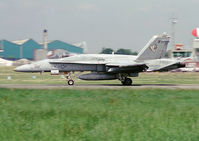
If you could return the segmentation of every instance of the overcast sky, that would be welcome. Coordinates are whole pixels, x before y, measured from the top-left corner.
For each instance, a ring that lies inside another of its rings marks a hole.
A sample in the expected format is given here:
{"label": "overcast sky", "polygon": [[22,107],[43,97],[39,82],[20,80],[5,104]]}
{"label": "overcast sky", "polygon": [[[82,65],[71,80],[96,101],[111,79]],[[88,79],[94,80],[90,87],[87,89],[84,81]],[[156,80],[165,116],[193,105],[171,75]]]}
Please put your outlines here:
{"label": "overcast sky", "polygon": [[0,39],[15,40],[27,38],[32,38],[38,41],[42,41],[42,30],[47,27],[48,31],[48,39],[53,40],[58,39],[70,43],[77,43],[83,41],[87,41],[88,53],[99,53],[103,47],[109,47],[114,49],[123,48],[130,49],[133,51],[140,51],[143,47],[153,35],[165,32],[171,33],[171,26],[169,18],[173,15],[178,18],[178,22],[176,26],[176,42],[185,44],[185,45],[190,46],[193,38],[191,34],[192,29],[199,26],[199,21],[198,17],[199,9],[198,11],[199,0],[0,0]]}

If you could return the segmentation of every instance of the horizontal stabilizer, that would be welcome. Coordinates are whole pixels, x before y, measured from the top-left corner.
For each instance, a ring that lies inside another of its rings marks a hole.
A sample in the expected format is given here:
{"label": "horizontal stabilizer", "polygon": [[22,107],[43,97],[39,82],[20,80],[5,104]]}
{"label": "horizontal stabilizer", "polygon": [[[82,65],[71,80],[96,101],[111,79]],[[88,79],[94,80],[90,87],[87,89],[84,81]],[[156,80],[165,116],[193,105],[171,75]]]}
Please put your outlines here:
{"label": "horizontal stabilizer", "polygon": [[166,72],[171,70],[185,67],[185,64],[180,62],[174,62],[176,63],[172,63],[161,67],[156,69],[150,70],[150,69],[149,67],[149,71],[153,71]]}

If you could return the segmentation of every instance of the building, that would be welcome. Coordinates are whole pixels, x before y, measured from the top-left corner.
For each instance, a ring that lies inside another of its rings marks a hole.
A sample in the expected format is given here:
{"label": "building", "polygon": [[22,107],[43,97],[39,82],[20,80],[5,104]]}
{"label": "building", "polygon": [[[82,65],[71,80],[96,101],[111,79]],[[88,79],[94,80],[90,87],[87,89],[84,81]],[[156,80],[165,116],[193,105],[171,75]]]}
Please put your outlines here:
{"label": "building", "polygon": [[67,43],[59,40],[54,40],[56,41],[52,41],[48,43],[48,50],[51,51],[58,49],[62,49],[67,51],[71,53],[75,53],[79,54],[83,53],[83,48],[70,44]]}
{"label": "building", "polygon": [[194,38],[193,43],[192,47],[193,45],[192,53],[191,57],[187,59],[185,63],[186,63],[186,68],[191,71],[199,71],[199,39],[195,39]]}
{"label": "building", "polygon": [[37,49],[41,48],[41,47],[37,42],[32,39],[24,39],[26,40],[11,41],[5,40],[1,40],[0,43],[0,47],[2,51],[0,53],[0,57],[3,58],[11,60],[17,60],[23,58],[30,59],[28,60],[33,60],[34,56],[34,50]]}
{"label": "building", "polygon": [[174,48],[173,49],[168,51],[168,54],[169,58],[183,58],[190,57],[192,53],[192,49],[185,49],[183,44],[176,44]]}
{"label": "building", "polygon": [[193,57],[195,61],[199,62],[199,39],[194,39],[193,42],[193,50],[192,59]]}
{"label": "building", "polygon": [[[20,59],[25,58],[25,59],[34,60],[35,54],[34,54],[36,50],[41,49],[43,49],[43,44],[41,44],[37,42],[32,39],[26,39],[24,40],[12,41],[4,40],[0,40],[0,58],[2,58],[12,60],[16,60]],[[81,47],[76,46],[71,44],[69,44],[65,42],[57,40],[53,41],[48,43],[48,51],[52,51],[54,50],[61,49],[65,50],[70,53],[80,54],[83,53],[84,49]]]}
{"label": "building", "polygon": [[199,39],[193,39],[192,45],[192,49],[188,50],[189,49],[185,49],[184,50],[183,45],[178,44],[173,50],[169,50],[169,57],[172,58],[184,59],[185,64],[185,68],[182,68],[178,69],[179,71],[188,72],[199,72]]}

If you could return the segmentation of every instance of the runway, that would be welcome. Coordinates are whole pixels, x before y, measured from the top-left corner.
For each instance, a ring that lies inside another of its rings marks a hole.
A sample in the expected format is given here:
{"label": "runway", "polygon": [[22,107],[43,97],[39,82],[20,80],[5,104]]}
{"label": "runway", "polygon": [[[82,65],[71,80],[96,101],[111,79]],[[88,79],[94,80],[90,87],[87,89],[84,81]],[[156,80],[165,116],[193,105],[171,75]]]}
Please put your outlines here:
{"label": "runway", "polygon": [[137,84],[130,86],[124,86],[116,84],[77,84],[73,86],[71,86],[60,84],[0,84],[0,88],[8,88],[25,89],[122,89],[126,88],[133,89],[142,89],[146,88],[153,89],[194,89],[199,90],[199,84]]}

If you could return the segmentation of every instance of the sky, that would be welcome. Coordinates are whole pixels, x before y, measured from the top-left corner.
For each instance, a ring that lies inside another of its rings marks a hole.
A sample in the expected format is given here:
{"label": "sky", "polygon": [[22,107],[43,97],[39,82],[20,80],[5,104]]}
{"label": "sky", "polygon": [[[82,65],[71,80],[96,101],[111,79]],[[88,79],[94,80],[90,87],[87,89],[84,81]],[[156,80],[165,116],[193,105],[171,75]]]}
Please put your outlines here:
{"label": "sky", "polygon": [[87,45],[87,53],[99,53],[103,47],[111,48],[115,50],[121,48],[130,49],[133,51],[140,51],[153,35],[165,32],[171,35],[171,18],[175,17],[179,20],[175,27],[176,43],[183,43],[187,48],[191,48],[192,41],[194,37],[191,34],[192,29],[199,27],[199,21],[198,17],[199,9],[198,10],[199,0],[0,0],[0,39],[13,40],[18,40],[27,38],[31,38],[37,41],[42,41],[43,37],[42,33],[43,29],[48,29],[48,40],[61,40],[70,43],[76,43],[86,41]]}

